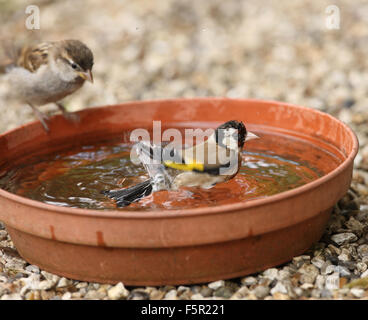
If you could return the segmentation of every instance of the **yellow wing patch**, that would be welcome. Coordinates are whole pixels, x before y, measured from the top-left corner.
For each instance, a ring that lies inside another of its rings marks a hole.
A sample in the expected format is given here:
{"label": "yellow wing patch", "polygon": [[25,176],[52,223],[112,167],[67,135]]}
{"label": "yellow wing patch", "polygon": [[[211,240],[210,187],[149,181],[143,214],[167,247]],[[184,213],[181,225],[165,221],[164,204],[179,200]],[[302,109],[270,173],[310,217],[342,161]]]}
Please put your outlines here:
{"label": "yellow wing patch", "polygon": [[198,163],[194,162],[186,164],[182,164],[176,163],[172,161],[164,161],[164,165],[171,168],[184,171],[191,171],[195,170],[200,171],[204,171],[204,166],[202,163]]}

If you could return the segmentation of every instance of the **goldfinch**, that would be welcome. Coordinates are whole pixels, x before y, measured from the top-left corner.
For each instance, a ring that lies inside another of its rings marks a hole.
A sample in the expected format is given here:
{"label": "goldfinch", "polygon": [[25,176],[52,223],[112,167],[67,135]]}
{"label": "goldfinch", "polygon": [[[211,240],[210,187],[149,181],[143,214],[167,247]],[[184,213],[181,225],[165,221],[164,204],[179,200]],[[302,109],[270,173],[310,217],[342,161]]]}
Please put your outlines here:
{"label": "goldfinch", "polygon": [[153,192],[164,190],[176,190],[181,187],[196,187],[208,189],[219,183],[225,182],[233,178],[238,172],[241,165],[241,151],[245,142],[252,139],[258,138],[255,134],[248,132],[242,122],[231,120],[219,126],[207,140],[192,147],[184,148],[180,148],[168,145],[164,148],[157,145],[152,145],[148,142],[142,141],[134,145],[135,151],[140,161],[145,168],[150,178],[141,183],[128,188],[106,191],[102,191],[102,193],[115,200],[118,207],[123,207],[129,204],[149,195]]}

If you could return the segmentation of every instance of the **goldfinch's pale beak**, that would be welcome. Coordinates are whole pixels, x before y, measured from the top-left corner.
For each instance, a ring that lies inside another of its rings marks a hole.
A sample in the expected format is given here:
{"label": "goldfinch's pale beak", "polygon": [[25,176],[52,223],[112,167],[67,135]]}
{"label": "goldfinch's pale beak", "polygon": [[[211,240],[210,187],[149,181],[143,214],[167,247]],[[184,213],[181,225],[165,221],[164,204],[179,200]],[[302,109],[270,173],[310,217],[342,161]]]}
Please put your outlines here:
{"label": "goldfinch's pale beak", "polygon": [[260,137],[251,132],[248,131],[245,141],[248,141],[254,139],[260,138]]}
{"label": "goldfinch's pale beak", "polygon": [[81,72],[79,73],[80,77],[84,79],[85,80],[89,81],[89,82],[93,83],[93,76],[91,70],[86,71],[88,72]]}

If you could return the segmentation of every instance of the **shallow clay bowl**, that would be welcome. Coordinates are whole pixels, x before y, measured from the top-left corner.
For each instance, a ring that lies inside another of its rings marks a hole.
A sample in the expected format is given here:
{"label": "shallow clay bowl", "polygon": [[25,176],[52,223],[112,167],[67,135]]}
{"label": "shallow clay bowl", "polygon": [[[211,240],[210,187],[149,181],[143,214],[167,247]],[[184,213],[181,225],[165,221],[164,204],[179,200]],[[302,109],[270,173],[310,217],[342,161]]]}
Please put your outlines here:
{"label": "shallow clay bowl", "polygon": [[[257,133],[283,134],[302,140],[339,158],[341,162],[327,174],[300,187],[265,198],[213,207],[168,211],[107,211],[80,209],[54,206],[15,195],[0,189],[0,219],[4,222],[19,253],[27,261],[53,273],[78,280],[114,283],[121,281],[128,285],[157,285],[198,283],[247,275],[291,260],[293,256],[300,255],[321,237],[334,204],[346,193],[351,182],[353,161],[358,149],[358,144],[355,134],[343,123],[327,114],[311,109],[273,101],[245,100],[217,98],[181,99],[133,102],[84,110],[79,113],[81,120],[78,125],[70,123],[58,115],[50,120],[50,133],[46,134],[39,122],[30,123],[0,136],[0,175],[16,164],[24,162],[29,154],[50,152],[79,144],[123,135],[135,128],[152,128],[152,120],[162,120],[166,127],[181,128],[198,123],[211,125],[233,119],[245,121],[248,129]],[[320,169],[324,170],[327,164],[321,160]]]}

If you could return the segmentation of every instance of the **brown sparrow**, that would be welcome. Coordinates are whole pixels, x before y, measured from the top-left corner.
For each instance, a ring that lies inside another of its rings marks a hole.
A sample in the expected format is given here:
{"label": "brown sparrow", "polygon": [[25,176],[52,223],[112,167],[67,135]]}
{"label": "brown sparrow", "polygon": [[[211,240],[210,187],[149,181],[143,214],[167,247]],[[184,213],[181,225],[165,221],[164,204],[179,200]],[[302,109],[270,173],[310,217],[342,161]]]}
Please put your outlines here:
{"label": "brown sparrow", "polygon": [[85,80],[93,82],[92,70],[93,62],[93,55],[90,49],[84,44],[77,40],[64,40],[53,42],[46,42],[33,46],[26,46],[20,49],[12,58],[12,62],[8,64],[3,68],[12,87],[14,95],[23,102],[29,104],[38,119],[39,119],[46,131],[49,131],[46,121],[48,118],[45,114],[39,111],[37,107],[49,103],[55,103],[62,112],[65,117],[72,120],[76,120],[79,118],[74,114],[69,113],[59,101],[65,97],[71,94],[78,89],[84,84]]}

